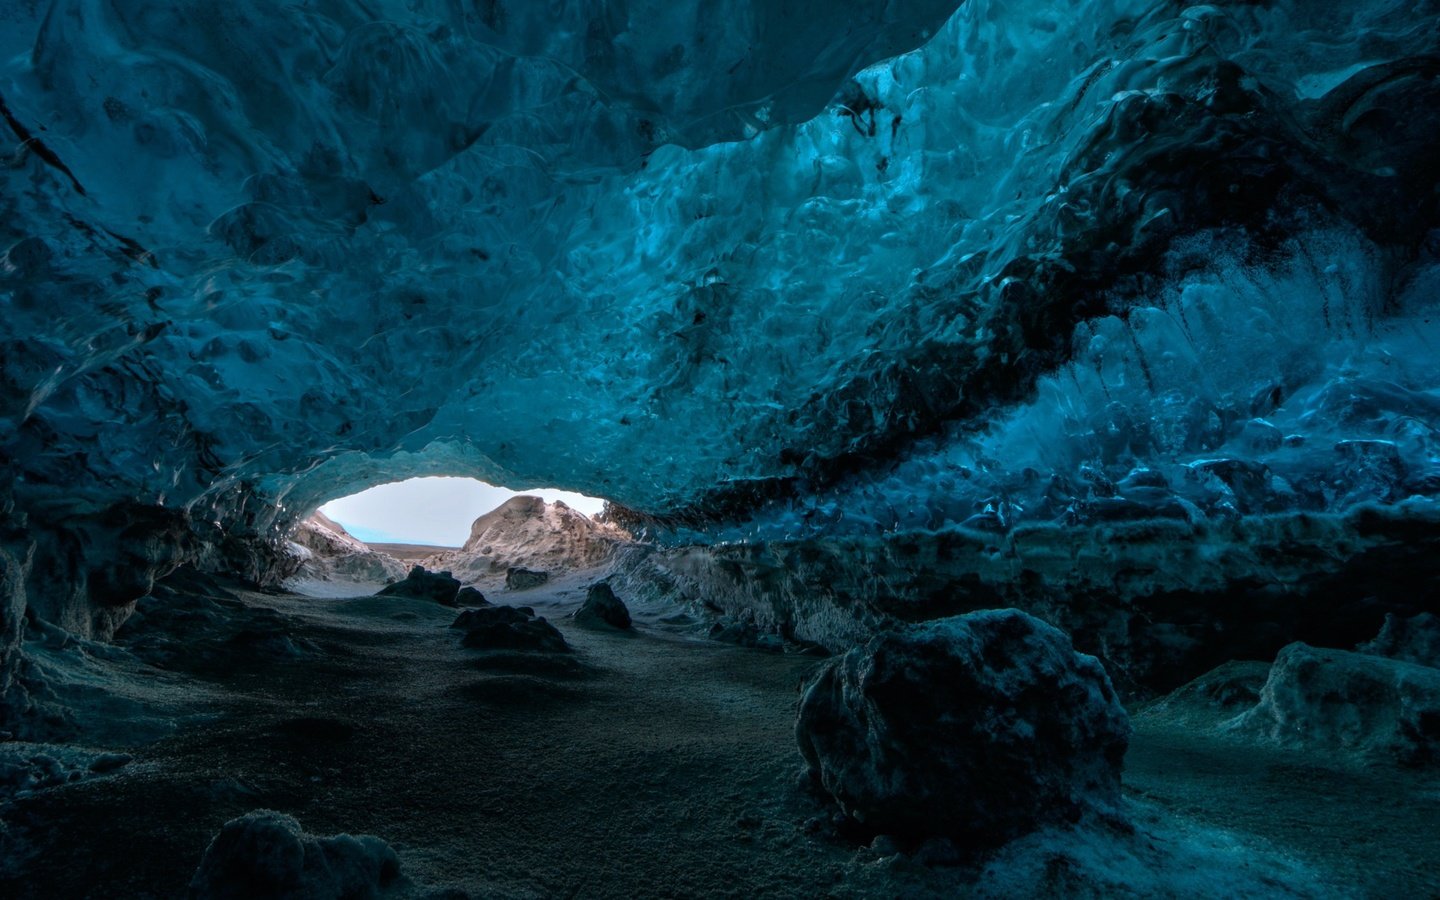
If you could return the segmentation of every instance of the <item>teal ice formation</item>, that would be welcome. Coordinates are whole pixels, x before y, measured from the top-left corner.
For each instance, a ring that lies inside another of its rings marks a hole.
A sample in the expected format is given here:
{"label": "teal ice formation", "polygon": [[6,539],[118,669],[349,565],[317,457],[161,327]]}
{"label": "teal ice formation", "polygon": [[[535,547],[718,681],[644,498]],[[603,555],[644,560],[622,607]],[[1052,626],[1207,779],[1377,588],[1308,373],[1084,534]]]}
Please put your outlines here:
{"label": "teal ice formation", "polygon": [[1026,529],[1071,535],[1118,523],[1161,523],[1165,542],[1244,542],[1281,521],[1334,521],[1324,546],[1362,546],[1375,529],[1431,522],[1440,484],[1440,208],[1440,32],[1434,0],[1232,2],[753,0],[235,3],[5,0],[0,12],[0,604],[4,685],[13,699],[27,619],[103,637],[155,580],[184,562],[265,580],[284,567],[284,535],[325,500],[417,474],[469,475],[516,488],[548,484],[610,499],[615,520],[662,543],[728,545],[962,534],[1001,545]]}

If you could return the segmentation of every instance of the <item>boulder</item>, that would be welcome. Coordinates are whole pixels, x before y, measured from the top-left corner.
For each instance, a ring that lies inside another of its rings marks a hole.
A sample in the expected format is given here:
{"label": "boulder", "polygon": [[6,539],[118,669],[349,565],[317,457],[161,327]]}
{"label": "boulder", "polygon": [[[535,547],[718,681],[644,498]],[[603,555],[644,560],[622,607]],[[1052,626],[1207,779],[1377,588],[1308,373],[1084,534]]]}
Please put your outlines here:
{"label": "boulder", "polygon": [[474,649],[528,651],[559,653],[569,652],[570,648],[559,631],[543,617],[537,617],[530,607],[489,606],[466,610],[450,626],[465,631],[463,645]]}
{"label": "boulder", "polygon": [[1391,760],[1414,766],[1440,763],[1440,669],[1363,653],[1317,648],[1298,642],[1284,647],[1273,664],[1257,705],[1234,722],[1232,730],[1287,747],[1343,751],[1371,759]]}
{"label": "boulder", "polygon": [[868,643],[826,663],[802,695],[796,737],[813,779],[869,834],[891,834],[913,841],[943,836],[969,847],[995,846],[1050,822],[1075,821],[1088,810],[1115,812],[1120,798],[1120,772],[1130,733],[1129,720],[1101,664],[1093,657],[1075,652],[1068,635],[1027,614],[1012,609],[983,611],[909,626],[875,636]]}
{"label": "boulder", "polygon": [[452,577],[450,572],[430,572],[417,564],[410,571],[407,577],[378,591],[376,596],[394,596],[429,601],[451,607],[457,606],[457,597],[461,589],[460,581]]}
{"label": "boulder", "polygon": [[522,567],[511,567],[507,570],[506,579],[506,589],[517,591],[531,589],[545,584],[549,578],[548,572],[529,569]]}
{"label": "boulder", "polygon": [[378,837],[343,834],[321,838],[304,832],[296,818],[270,810],[256,810],[226,823],[205,851],[189,886],[189,896],[198,900],[245,900],[261,896],[281,900],[319,900],[323,898],[376,898],[399,878],[399,860],[393,849]]}
{"label": "boulder", "polygon": [[627,607],[615,594],[608,583],[600,582],[589,587],[585,603],[572,615],[577,623],[589,627],[624,629],[631,629],[631,618]]}
{"label": "boulder", "polygon": [[1389,612],[1377,637],[1356,647],[1358,652],[1391,658],[1440,669],[1440,618],[1431,613],[1421,613],[1407,619]]}

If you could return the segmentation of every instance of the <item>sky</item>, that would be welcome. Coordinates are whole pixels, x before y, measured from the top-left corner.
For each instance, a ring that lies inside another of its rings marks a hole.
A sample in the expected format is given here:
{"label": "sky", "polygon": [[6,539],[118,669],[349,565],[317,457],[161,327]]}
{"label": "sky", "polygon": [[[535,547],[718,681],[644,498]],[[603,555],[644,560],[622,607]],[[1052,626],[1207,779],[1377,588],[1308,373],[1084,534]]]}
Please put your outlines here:
{"label": "sky", "polygon": [[552,489],[516,491],[467,478],[451,477],[425,477],[376,486],[360,493],[330,501],[320,508],[325,515],[344,526],[354,537],[367,542],[392,543],[410,543],[458,547],[467,539],[474,520],[512,497],[523,494],[539,496],[549,501],[559,500],[590,517],[601,511],[604,501],[571,492]]}

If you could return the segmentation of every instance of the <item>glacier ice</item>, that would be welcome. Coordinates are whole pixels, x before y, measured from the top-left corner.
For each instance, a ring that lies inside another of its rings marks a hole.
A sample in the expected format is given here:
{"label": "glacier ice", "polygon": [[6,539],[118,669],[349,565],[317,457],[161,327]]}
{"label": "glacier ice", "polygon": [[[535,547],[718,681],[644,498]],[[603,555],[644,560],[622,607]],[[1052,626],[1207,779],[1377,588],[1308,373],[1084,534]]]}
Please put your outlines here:
{"label": "glacier ice", "polygon": [[0,568],[7,657],[26,609],[81,633],[103,635],[155,578],[185,559],[257,577],[273,576],[284,535],[325,500],[409,475],[465,475],[514,486],[555,485],[610,499],[631,526],[671,541],[761,540],[955,527],[1001,535],[1029,522],[1079,526],[1156,517],[1190,525],[1409,502],[1440,493],[1435,306],[1440,270],[1434,142],[1440,130],[1439,8],[1433,0],[1183,4],[1146,0],[915,2],[411,2],[241,6],[220,2],[0,2],[0,127],[11,136],[0,172]]}

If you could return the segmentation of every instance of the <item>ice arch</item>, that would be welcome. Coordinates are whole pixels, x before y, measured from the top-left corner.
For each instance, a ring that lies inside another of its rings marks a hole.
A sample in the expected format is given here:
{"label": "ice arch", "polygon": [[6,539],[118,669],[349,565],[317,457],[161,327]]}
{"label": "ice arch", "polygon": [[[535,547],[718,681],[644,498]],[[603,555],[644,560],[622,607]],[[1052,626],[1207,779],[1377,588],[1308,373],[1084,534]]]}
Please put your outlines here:
{"label": "ice arch", "polygon": [[[1149,0],[923,2],[453,3],[368,4],[339,0],[254,10],[229,4],[61,0],[0,3],[4,126],[15,138],[0,180],[0,493],[6,647],[14,647],[24,610],[100,632],[165,568],[185,558],[263,578],[286,527],[325,500],[394,477],[449,473],[513,485],[555,485],[608,498],[687,539],[801,530],[871,532],[939,522],[1007,529],[1022,510],[1062,521],[1133,512],[1121,482],[1153,461],[1168,472],[1134,488],[1174,492],[1181,512],[1215,519],[1434,495],[1437,373],[1427,364],[1440,249],[1433,147],[1440,134],[1436,4],[1313,0],[1192,6]],[[1301,321],[1315,354],[1230,354],[1233,365],[1206,364],[1228,341],[1294,348],[1281,300],[1309,302]],[[1278,410],[1309,430],[1298,482],[1271,465]],[[1192,391],[1196,368],[1212,376],[1194,410],[1167,398]],[[1026,441],[1055,449],[1046,461],[1028,457]],[[1248,324],[1230,333],[1191,315]]]}

